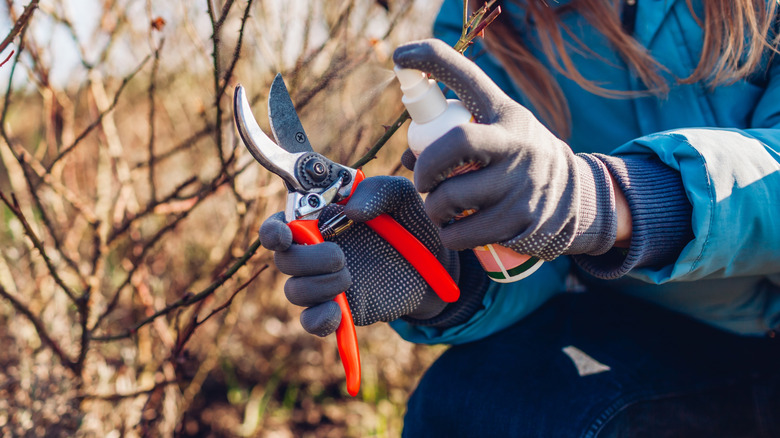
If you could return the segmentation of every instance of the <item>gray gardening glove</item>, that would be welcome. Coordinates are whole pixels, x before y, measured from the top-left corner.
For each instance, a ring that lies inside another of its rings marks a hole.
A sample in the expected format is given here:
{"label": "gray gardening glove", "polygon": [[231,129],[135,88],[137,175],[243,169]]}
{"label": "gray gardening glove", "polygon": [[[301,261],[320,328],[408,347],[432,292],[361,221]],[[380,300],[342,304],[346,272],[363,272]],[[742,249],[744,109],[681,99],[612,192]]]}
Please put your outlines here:
{"label": "gray gardening glove", "polygon": [[[465,124],[451,130],[422,152],[415,164],[406,153],[404,164],[414,166],[415,185],[420,192],[428,194],[424,208],[434,223],[442,227],[440,235],[445,247],[460,250],[497,242],[518,252],[550,260],[562,254],[602,254],[613,246],[617,229],[616,207],[608,170],[600,160],[588,154],[575,155],[567,144],[548,131],[527,109],[511,99],[475,64],[439,40],[424,40],[399,47],[394,54],[394,62],[401,67],[421,70],[432,74],[455,92],[474,116],[477,123]],[[447,179],[453,169],[465,163],[478,163],[481,169]],[[467,209],[477,209],[477,213],[453,222],[452,218]]]}
{"label": "gray gardening glove", "polygon": [[[446,305],[433,291],[414,268],[387,242],[362,223],[384,212],[389,214],[410,232],[433,253],[457,282],[459,274],[459,261],[456,252],[444,248],[439,239],[437,229],[425,214],[421,198],[410,181],[401,177],[379,176],[365,179],[356,189],[350,200],[343,209],[347,216],[358,223],[329,242],[313,245],[292,244],[292,235],[281,212],[273,215],[263,223],[260,229],[260,238],[264,247],[275,252],[275,261],[279,271],[292,276],[286,283],[284,290],[289,301],[297,305],[307,307],[301,314],[301,324],[307,332],[320,336],[327,336],[338,327],[341,316],[338,305],[332,299],[345,290],[355,324],[360,326],[382,321],[391,321],[403,316],[424,320],[438,315]],[[320,219],[323,223],[343,208],[335,205],[329,207]]]}

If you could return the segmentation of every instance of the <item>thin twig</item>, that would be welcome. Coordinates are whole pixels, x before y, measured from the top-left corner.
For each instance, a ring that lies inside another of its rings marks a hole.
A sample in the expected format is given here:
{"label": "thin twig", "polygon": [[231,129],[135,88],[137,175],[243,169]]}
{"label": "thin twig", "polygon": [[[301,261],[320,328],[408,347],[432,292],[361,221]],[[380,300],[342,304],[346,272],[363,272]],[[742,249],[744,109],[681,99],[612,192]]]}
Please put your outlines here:
{"label": "thin twig", "polygon": [[198,180],[197,176],[192,176],[178,185],[170,194],[158,200],[148,203],[143,210],[123,220],[123,222],[114,228],[110,233],[105,242],[109,244],[126,232],[134,222],[152,213],[158,206],[179,198],[181,192]]}
{"label": "thin twig", "polygon": [[166,315],[176,309],[196,303],[212,295],[217,289],[235,274],[255,253],[260,245],[260,241],[258,237],[249,247],[243,255],[223,274],[218,277],[214,282],[197,294],[184,294],[181,298],[150,316],[135,324],[131,329],[117,335],[99,336],[93,336],[92,341],[104,342],[122,339],[130,338],[143,326],[153,321],[158,317]]}
{"label": "thin twig", "polygon": [[270,266],[266,263],[258,270],[246,281],[234,291],[228,299],[221,305],[214,309],[206,316],[202,319],[196,320],[195,325],[196,327],[201,325],[213,316],[231,305],[234,299],[238,293],[247,288],[249,284],[253,281],[265,270]]}
{"label": "thin twig", "polygon": [[54,341],[46,329],[42,321],[26,306],[12,295],[6,291],[4,287],[0,284],[0,295],[4,298],[12,305],[15,310],[25,316],[33,325],[37,333],[43,344],[50,348],[59,359],[61,363],[77,375],[80,375],[76,362],[69,358],[58,343]]}
{"label": "thin twig", "polygon": [[150,107],[148,119],[149,121],[149,130],[148,151],[149,155],[148,162],[148,178],[150,189],[150,197],[152,202],[156,202],[157,198],[155,179],[155,155],[154,151],[155,141],[156,127],[155,123],[156,119],[155,114],[156,107],[155,102],[156,84],[157,74],[159,66],[160,57],[160,53],[166,40],[162,39],[159,45],[154,52],[154,60],[152,66],[152,70],[150,74],[150,81],[147,93]]}
{"label": "thin twig", "polygon": [[206,0],[210,19],[212,26],[212,33],[211,40],[212,44],[213,86],[215,95],[213,105],[216,111],[215,119],[216,121],[215,146],[221,165],[221,171],[226,173],[227,164],[223,154],[222,123],[221,125],[222,113],[221,101],[223,95],[219,93],[221,75],[219,58],[220,52],[221,27],[233,2],[229,0],[224,5],[227,10],[223,8],[221,16],[217,19],[211,0]]}
{"label": "thin twig", "polygon": [[88,126],[81,133],[73,142],[59,153],[46,168],[46,172],[51,172],[51,170],[57,162],[63,158],[73,150],[90,133],[98,126],[100,125],[104,117],[115,108],[125,87],[133,78],[145,65],[151,58],[151,55],[147,55],[141,62],[134,71],[132,71],[129,75],[125,76],[115,94],[112,102],[105,110],[100,112],[96,119]]}
{"label": "thin twig", "polygon": [[176,357],[183,351],[185,346],[192,336],[197,328],[218,313],[227,308],[231,305],[238,293],[245,289],[264,271],[270,266],[266,263],[247,280],[234,291],[225,303],[215,308],[206,316],[202,319],[198,319],[200,308],[204,301],[200,302],[194,311],[190,320],[186,326],[179,331],[175,347],[172,352],[172,356]]}
{"label": "thin twig", "polygon": [[[238,39],[229,65],[222,78],[222,84],[217,92],[219,96],[224,95],[226,89],[233,75],[234,70],[240,57],[243,42],[245,26],[248,20],[253,0],[249,0],[243,14],[239,31]],[[232,180],[230,186],[233,194],[240,203],[245,201],[236,187],[234,179]],[[237,138],[226,163],[227,164],[232,163],[236,157]],[[226,16],[229,8],[227,3],[223,9],[223,17]],[[218,106],[220,101],[218,100]]]}
{"label": "thin twig", "polygon": [[221,11],[220,16],[216,24],[216,25],[219,29],[224,23],[232,6],[234,2],[234,0],[227,0],[223,6]]}
{"label": "thin twig", "polygon": [[252,6],[253,0],[248,0],[244,13],[242,17],[239,31],[238,38],[230,64],[226,70],[222,81],[222,85],[218,92],[220,96],[224,94],[231,78],[238,60],[239,60],[244,36],[244,32],[245,26],[248,20],[251,6]]}
{"label": "thin twig", "polygon": [[[161,153],[155,157],[155,162],[158,164],[165,159],[169,158],[177,153],[182,152],[193,146],[195,146],[199,140],[209,135],[213,132],[214,126],[208,123],[205,127],[194,133],[173,147],[166,151]],[[148,161],[142,161],[137,163],[133,167],[133,169],[137,169],[145,167],[149,165]]]}
{"label": "thin twig", "polygon": [[377,141],[371,149],[362,157],[350,166],[354,168],[359,168],[375,158],[376,155],[386,143],[395,133],[410,117],[408,111],[404,111],[393,123],[392,125],[388,126],[385,132]]}
{"label": "thin twig", "polygon": [[204,185],[194,197],[197,199],[191,208],[177,215],[162,228],[155,233],[143,246],[138,254],[134,258],[136,261],[127,274],[124,281],[117,287],[108,305],[92,327],[92,331],[99,327],[102,321],[112,313],[118,303],[121,293],[127,285],[131,284],[131,278],[139,266],[138,261],[143,260],[148,250],[160,241],[164,235],[171,231],[183,220],[191,213],[196,206],[211,195],[215,193],[218,188],[228,183],[241,173],[239,171],[232,175],[228,176],[220,174],[209,184]]}
{"label": "thin twig", "polygon": [[53,223],[43,206],[42,197],[36,195],[35,188],[28,168],[32,167],[23,159],[18,161],[24,175],[27,186],[42,221],[53,241],[53,247],[75,274],[80,278],[82,290],[87,287],[87,283],[78,266],[75,260],[66,254],[62,242],[57,233],[57,228]]}
{"label": "thin twig", "polygon": [[0,45],[0,52],[4,51],[5,49],[11,42],[21,31],[26,25],[29,21],[33,14],[33,13],[38,6],[39,0],[32,0],[25,8],[22,14],[16,21],[13,27],[9,33],[5,38]]}
{"label": "thin twig", "polygon": [[8,200],[1,190],[0,192],[0,200],[6,205],[22,224],[26,234],[41,255],[55,283],[61,287],[69,298],[76,304],[79,300],[76,293],[67,286],[59,275],[57,270],[54,266],[45,249],[42,243],[33,230],[20,208],[16,198],[13,194],[11,195],[12,201]]}
{"label": "thin twig", "polygon": [[17,53],[11,66],[11,69],[8,80],[4,97],[4,104],[2,112],[0,116],[0,133],[2,133],[3,138],[10,148],[11,143],[5,128],[5,123],[9,107],[10,107],[10,100],[14,74],[20,58],[21,54],[24,49],[24,38],[27,28],[24,27],[20,36],[20,42]]}
{"label": "thin twig", "polygon": [[0,67],[1,67],[7,63],[11,58],[15,52],[16,51],[12,50],[11,51],[5,59],[1,62],[0,63]]}

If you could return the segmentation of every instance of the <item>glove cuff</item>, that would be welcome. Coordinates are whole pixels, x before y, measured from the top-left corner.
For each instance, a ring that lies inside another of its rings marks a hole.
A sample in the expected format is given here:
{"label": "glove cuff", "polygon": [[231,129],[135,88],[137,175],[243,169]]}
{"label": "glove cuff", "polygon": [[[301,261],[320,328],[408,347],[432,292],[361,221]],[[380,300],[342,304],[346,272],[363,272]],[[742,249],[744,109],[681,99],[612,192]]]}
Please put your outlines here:
{"label": "glove cuff", "polygon": [[461,293],[459,300],[446,306],[443,311],[434,317],[426,319],[418,319],[407,316],[400,318],[411,324],[444,329],[461,324],[469,320],[479,309],[483,308],[483,299],[490,283],[472,250],[458,252],[460,264],[460,277],[458,283]]}
{"label": "glove cuff", "polygon": [[692,207],[686,196],[679,172],[667,166],[657,159],[644,157],[618,157],[593,154],[606,165],[625,195],[632,215],[632,235],[629,250],[617,248],[599,257],[575,256],[574,260],[587,272],[599,278],[612,279],[621,277],[635,267],[663,265],[672,261],[680,254],[681,249],[693,238],[691,223]]}
{"label": "glove cuff", "polygon": [[564,254],[578,254],[599,255],[608,251],[614,244],[617,234],[617,216],[615,196],[610,177],[609,171],[602,161],[590,154],[577,154],[575,158],[578,171],[579,183],[579,204],[578,221],[575,234],[571,244]]}

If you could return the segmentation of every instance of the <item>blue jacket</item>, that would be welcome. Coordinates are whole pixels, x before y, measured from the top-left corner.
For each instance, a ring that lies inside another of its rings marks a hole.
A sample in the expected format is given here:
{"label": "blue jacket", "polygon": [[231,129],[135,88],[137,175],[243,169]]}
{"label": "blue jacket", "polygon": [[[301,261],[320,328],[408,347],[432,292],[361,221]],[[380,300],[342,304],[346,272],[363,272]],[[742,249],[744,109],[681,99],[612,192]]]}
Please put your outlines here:
{"label": "blue jacket", "polygon": [[[686,195],[692,206],[692,227],[694,236],[674,262],[665,266],[635,269],[621,279],[603,282],[603,286],[648,300],[720,328],[741,334],[759,336],[780,328],[780,56],[768,57],[764,68],[750,78],[712,90],[703,84],[674,84],[667,98],[612,99],[593,95],[556,72],[552,72],[568,100],[572,117],[572,135],[567,141],[575,152],[596,152],[614,155],[642,154],[654,155],[681,174]],[[417,343],[462,343],[478,339],[515,323],[552,296],[567,289],[566,280],[572,261],[562,256],[522,281],[508,284],[491,283],[479,311],[466,323],[443,330],[395,321],[390,324],[406,339]],[[703,33],[684,0],[638,1],[635,36],[674,77],[687,77],[697,65],[701,51]],[[582,75],[612,89],[641,90],[641,84],[602,36],[592,29],[584,18],[573,12],[562,17],[569,28],[578,30],[578,38],[601,58],[583,52],[571,56]],[[453,45],[461,33],[462,0],[445,0],[434,27],[434,35]],[[475,62],[514,99],[534,110],[494,58],[485,54]],[[505,6],[503,10],[521,23],[523,11]],[[701,0],[693,0],[699,16],[703,15]]]}

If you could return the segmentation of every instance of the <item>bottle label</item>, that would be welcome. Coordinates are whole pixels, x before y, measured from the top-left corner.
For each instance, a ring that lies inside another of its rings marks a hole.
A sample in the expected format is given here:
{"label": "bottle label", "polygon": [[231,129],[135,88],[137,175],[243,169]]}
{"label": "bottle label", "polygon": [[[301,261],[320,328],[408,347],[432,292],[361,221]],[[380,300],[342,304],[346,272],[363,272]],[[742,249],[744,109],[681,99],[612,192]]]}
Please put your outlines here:
{"label": "bottle label", "polygon": [[483,246],[472,248],[483,269],[485,270],[488,277],[497,282],[511,282],[519,280],[526,277],[536,271],[543,261],[533,256],[518,253],[510,249],[497,244],[490,244]]}

